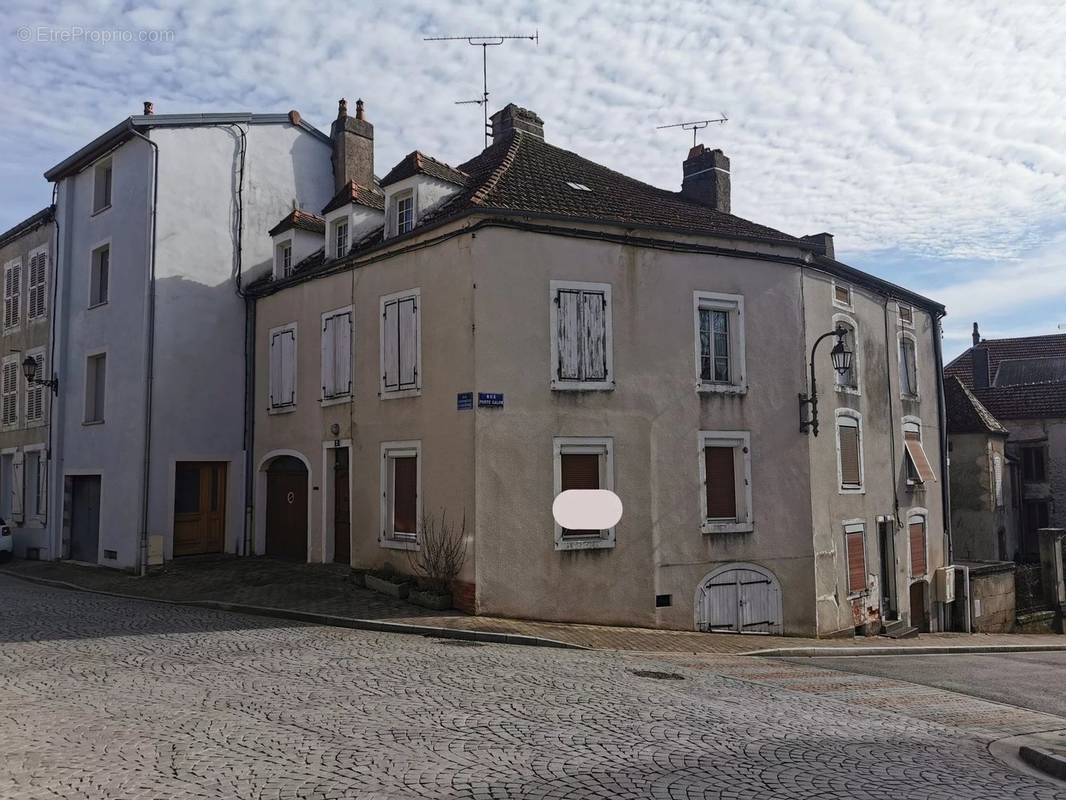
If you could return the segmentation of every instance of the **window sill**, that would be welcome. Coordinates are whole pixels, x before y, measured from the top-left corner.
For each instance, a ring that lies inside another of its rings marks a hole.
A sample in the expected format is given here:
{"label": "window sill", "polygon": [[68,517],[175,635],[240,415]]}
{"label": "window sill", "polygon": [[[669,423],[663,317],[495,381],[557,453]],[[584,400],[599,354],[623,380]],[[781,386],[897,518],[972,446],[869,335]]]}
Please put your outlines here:
{"label": "window sill", "polygon": [[320,399],[320,406],[325,407],[339,405],[350,402],[352,398],[350,394],[340,396]]}
{"label": "window sill", "polygon": [[416,551],[421,548],[416,538],[406,539],[386,537],[378,541],[380,546],[387,549],[391,549],[409,551]]}
{"label": "window sill", "polygon": [[700,530],[704,534],[731,533],[748,533],[753,532],[754,526],[752,522],[718,522],[706,521],[701,524]]}
{"label": "window sill", "polygon": [[38,316],[28,318],[31,325],[36,325],[47,321],[48,317],[47,312]]}
{"label": "window sill", "polygon": [[846,304],[838,301],[834,299],[832,302],[833,307],[839,309],[849,312],[854,312],[854,308],[853,304]]}
{"label": "window sill", "polygon": [[843,495],[850,494],[861,495],[866,493],[865,487],[841,487],[838,489],[838,493]]}
{"label": "window sill", "polygon": [[867,597],[870,595],[869,588],[855,592],[851,592],[847,594],[847,600],[852,601]]}
{"label": "window sill", "polygon": [[614,381],[565,381],[551,380],[551,391],[612,391],[616,388]]}
{"label": "window sill", "polygon": [[422,392],[421,387],[413,389],[387,391],[383,391],[379,392],[379,398],[382,400],[387,400],[411,397],[416,397],[421,396]]}
{"label": "window sill", "polygon": [[901,393],[899,398],[903,401],[910,402],[920,402],[920,395],[916,394],[910,395]]}
{"label": "window sill", "polygon": [[84,420],[82,423],[83,426],[90,426],[103,425],[106,421],[101,419],[102,420]]}
{"label": "window sill", "polygon": [[96,217],[104,213],[112,208],[112,204],[108,204],[92,211],[90,215],[90,218]]}
{"label": "window sill", "polygon": [[615,547],[615,539],[613,529],[606,536],[592,537],[565,537],[557,533],[555,541],[555,551],[563,551],[597,549],[610,549]]}
{"label": "window sill", "polygon": [[108,300],[103,300],[103,301],[92,303],[87,306],[87,310],[97,309],[108,304]]}
{"label": "window sill", "polygon": [[296,406],[294,403],[293,405],[277,407],[268,407],[267,413],[271,415],[280,415],[292,413],[296,411]]}
{"label": "window sill", "polygon": [[707,383],[701,382],[697,384],[696,391],[700,394],[718,394],[745,395],[749,389],[746,385]]}
{"label": "window sill", "polygon": [[27,421],[25,425],[26,429],[33,429],[45,427],[46,421],[42,419],[41,420]]}
{"label": "window sill", "polygon": [[836,384],[834,389],[837,393],[857,396],[861,396],[861,392],[860,388]]}

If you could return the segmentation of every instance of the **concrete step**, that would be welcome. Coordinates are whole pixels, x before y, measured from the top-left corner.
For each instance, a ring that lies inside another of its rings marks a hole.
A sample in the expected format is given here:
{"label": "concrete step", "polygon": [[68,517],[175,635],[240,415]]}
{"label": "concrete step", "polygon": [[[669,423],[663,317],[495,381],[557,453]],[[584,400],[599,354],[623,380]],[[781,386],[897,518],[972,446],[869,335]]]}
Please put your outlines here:
{"label": "concrete step", "polygon": [[909,626],[902,622],[894,622],[884,629],[880,635],[894,640],[908,638],[916,638],[918,635],[918,628]]}

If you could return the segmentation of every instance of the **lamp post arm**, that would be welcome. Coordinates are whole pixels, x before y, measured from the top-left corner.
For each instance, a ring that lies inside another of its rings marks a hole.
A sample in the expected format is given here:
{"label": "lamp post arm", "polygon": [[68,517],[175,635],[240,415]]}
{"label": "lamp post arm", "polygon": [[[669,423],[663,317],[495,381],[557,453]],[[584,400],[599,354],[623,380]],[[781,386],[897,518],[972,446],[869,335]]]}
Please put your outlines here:
{"label": "lamp post arm", "polygon": [[[815,364],[815,357],[818,346],[823,340],[832,336],[840,336],[840,327],[823,334],[816,339],[812,347],[809,364],[810,374],[810,391],[809,395],[800,394],[800,433],[807,433],[809,427],[816,437],[819,430],[817,408],[818,401]],[[810,416],[809,421],[804,415],[805,406],[810,406]]]}

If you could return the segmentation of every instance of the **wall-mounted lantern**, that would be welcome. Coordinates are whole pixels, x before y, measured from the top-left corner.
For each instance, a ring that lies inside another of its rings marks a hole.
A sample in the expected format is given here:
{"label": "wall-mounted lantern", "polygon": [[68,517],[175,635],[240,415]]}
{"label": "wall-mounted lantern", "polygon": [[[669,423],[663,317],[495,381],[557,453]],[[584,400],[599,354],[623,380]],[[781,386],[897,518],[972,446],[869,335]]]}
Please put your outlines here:
{"label": "wall-mounted lantern", "polygon": [[[838,340],[830,352],[830,357],[835,371],[842,375],[850,371],[853,353],[846,347],[847,328],[838,325],[834,330],[820,336],[813,345],[810,358],[810,394],[799,393],[800,427],[800,433],[807,433],[811,430],[814,435],[818,436],[819,426],[817,408],[818,400],[815,367],[815,355],[818,345],[826,338],[836,336]],[[804,412],[809,405],[810,410],[809,416]]]}

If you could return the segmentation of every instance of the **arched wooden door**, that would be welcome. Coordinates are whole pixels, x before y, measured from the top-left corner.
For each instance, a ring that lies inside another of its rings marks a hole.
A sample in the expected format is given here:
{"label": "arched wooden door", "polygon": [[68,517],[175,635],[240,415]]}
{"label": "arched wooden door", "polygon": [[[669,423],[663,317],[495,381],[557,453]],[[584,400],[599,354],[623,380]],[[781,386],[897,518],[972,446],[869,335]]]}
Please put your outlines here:
{"label": "arched wooden door", "polygon": [[696,617],[698,630],[716,632],[781,634],[783,630],[781,593],[777,579],[770,571],[752,564],[735,564],[718,568],[703,579],[696,593]]}
{"label": "arched wooden door", "polygon": [[308,476],[306,466],[298,459],[291,456],[280,456],[270,463],[267,469],[267,488],[265,528],[266,534],[266,555],[282,559],[307,562],[308,516]]}

